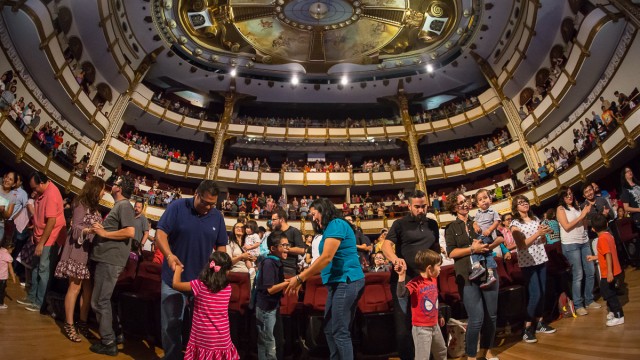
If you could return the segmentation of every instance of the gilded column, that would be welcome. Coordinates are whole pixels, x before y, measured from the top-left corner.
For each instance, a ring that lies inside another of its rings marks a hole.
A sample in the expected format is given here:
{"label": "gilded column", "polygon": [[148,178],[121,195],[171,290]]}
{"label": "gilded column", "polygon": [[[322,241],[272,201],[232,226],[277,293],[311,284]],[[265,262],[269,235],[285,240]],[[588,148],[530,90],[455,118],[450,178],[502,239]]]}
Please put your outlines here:
{"label": "gilded column", "polygon": [[207,179],[215,179],[222,157],[224,149],[224,145],[226,138],[227,129],[232,117],[236,101],[237,101],[238,97],[236,93],[231,91],[224,94],[225,100],[225,104],[224,111],[222,116],[216,134],[210,134],[214,142],[214,147],[211,160],[208,166]]}
{"label": "gilded column", "polygon": [[527,141],[522,130],[521,123],[521,119],[517,109],[513,101],[505,96],[502,90],[497,84],[497,77],[494,71],[484,58],[472,51],[471,54],[473,56],[487,81],[496,92],[501,100],[504,112],[507,118],[507,127],[512,139],[517,140],[523,152],[528,168],[537,169],[537,165],[540,161],[538,154],[534,147],[529,143]]}
{"label": "gilded column", "polygon": [[97,142],[93,149],[88,163],[91,164],[96,171],[102,163],[106,154],[111,138],[117,135],[121,129],[123,124],[123,115],[131,97],[130,93],[128,92],[120,95],[116,101],[108,116],[109,125],[103,139],[99,142]]}
{"label": "gilded column", "polygon": [[408,100],[402,88],[400,90],[397,99],[400,108],[401,118],[407,134],[406,139],[405,139],[408,145],[409,155],[411,163],[415,171],[417,179],[416,189],[421,190],[426,193],[427,192],[424,171],[424,167],[422,163],[418,149],[418,139],[413,122],[409,114],[408,105]]}

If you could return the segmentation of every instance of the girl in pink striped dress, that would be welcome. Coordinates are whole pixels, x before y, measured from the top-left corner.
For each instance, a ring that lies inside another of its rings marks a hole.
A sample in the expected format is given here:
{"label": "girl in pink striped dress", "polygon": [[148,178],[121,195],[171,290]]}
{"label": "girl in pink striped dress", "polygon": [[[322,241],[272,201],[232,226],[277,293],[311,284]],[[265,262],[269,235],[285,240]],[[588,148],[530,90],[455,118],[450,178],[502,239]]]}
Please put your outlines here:
{"label": "girl in pink striped dress", "polygon": [[225,252],[213,252],[210,257],[208,262],[197,279],[187,282],[181,282],[182,266],[176,266],[173,281],[173,288],[179,291],[188,292],[193,292],[195,300],[194,305],[193,322],[189,342],[185,354],[184,360],[234,360],[240,358],[230,336],[230,328],[228,314],[228,307],[231,295],[231,287],[227,278],[227,274],[232,266],[231,258]]}

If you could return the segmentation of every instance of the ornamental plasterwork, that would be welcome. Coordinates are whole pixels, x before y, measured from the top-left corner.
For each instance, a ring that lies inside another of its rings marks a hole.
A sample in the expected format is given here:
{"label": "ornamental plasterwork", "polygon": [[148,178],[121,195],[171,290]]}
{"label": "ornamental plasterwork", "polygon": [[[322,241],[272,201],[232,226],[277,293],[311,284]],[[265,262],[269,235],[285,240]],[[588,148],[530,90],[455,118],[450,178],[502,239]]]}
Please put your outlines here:
{"label": "ornamental plasterwork", "polygon": [[287,64],[295,64],[308,73],[330,73],[333,66],[346,63],[368,67],[360,70],[380,71],[403,66],[413,66],[431,61],[464,45],[477,21],[475,0],[221,0],[153,0],[152,5],[153,18],[160,35],[173,49],[203,64],[223,64],[269,69]]}

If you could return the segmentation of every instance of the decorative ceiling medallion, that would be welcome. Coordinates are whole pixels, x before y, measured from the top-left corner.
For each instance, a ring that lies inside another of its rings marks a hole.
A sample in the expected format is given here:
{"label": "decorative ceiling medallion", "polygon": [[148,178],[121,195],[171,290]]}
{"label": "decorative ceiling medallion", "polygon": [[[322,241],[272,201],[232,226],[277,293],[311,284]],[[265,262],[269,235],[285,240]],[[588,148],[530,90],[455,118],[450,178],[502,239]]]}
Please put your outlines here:
{"label": "decorative ceiling medallion", "polygon": [[378,66],[384,61],[399,66],[408,66],[421,63],[423,59],[434,53],[443,53],[457,45],[460,35],[454,30],[466,26],[470,19],[463,17],[461,11],[474,0],[222,0],[175,0],[172,7],[169,0],[154,0],[154,19],[160,29],[166,24],[161,34],[167,42],[183,46],[187,53],[202,55],[198,57],[199,61],[214,58],[223,63],[239,56],[256,64],[275,65],[295,62],[304,66],[307,72],[316,73],[326,72],[334,65],[345,62],[362,65],[370,65],[371,70],[387,68]]}

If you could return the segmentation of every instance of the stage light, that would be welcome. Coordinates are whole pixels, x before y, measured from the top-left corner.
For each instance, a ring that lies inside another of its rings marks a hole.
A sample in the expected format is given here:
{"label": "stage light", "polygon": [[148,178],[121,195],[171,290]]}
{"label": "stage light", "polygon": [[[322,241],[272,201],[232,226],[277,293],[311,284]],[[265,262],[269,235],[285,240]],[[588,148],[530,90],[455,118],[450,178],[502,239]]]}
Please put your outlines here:
{"label": "stage light", "polygon": [[428,73],[432,73],[434,70],[434,68],[432,64],[427,64],[426,66],[426,70]]}
{"label": "stage light", "polygon": [[294,85],[295,85],[299,84],[299,80],[298,76],[294,74],[292,78],[291,79],[291,84]]}
{"label": "stage light", "polygon": [[349,81],[348,77],[346,75],[342,75],[344,76],[341,79],[341,85],[347,85]]}
{"label": "stage light", "polygon": [[236,68],[232,68],[230,72],[229,73],[231,77],[235,77],[237,75],[237,71]]}

